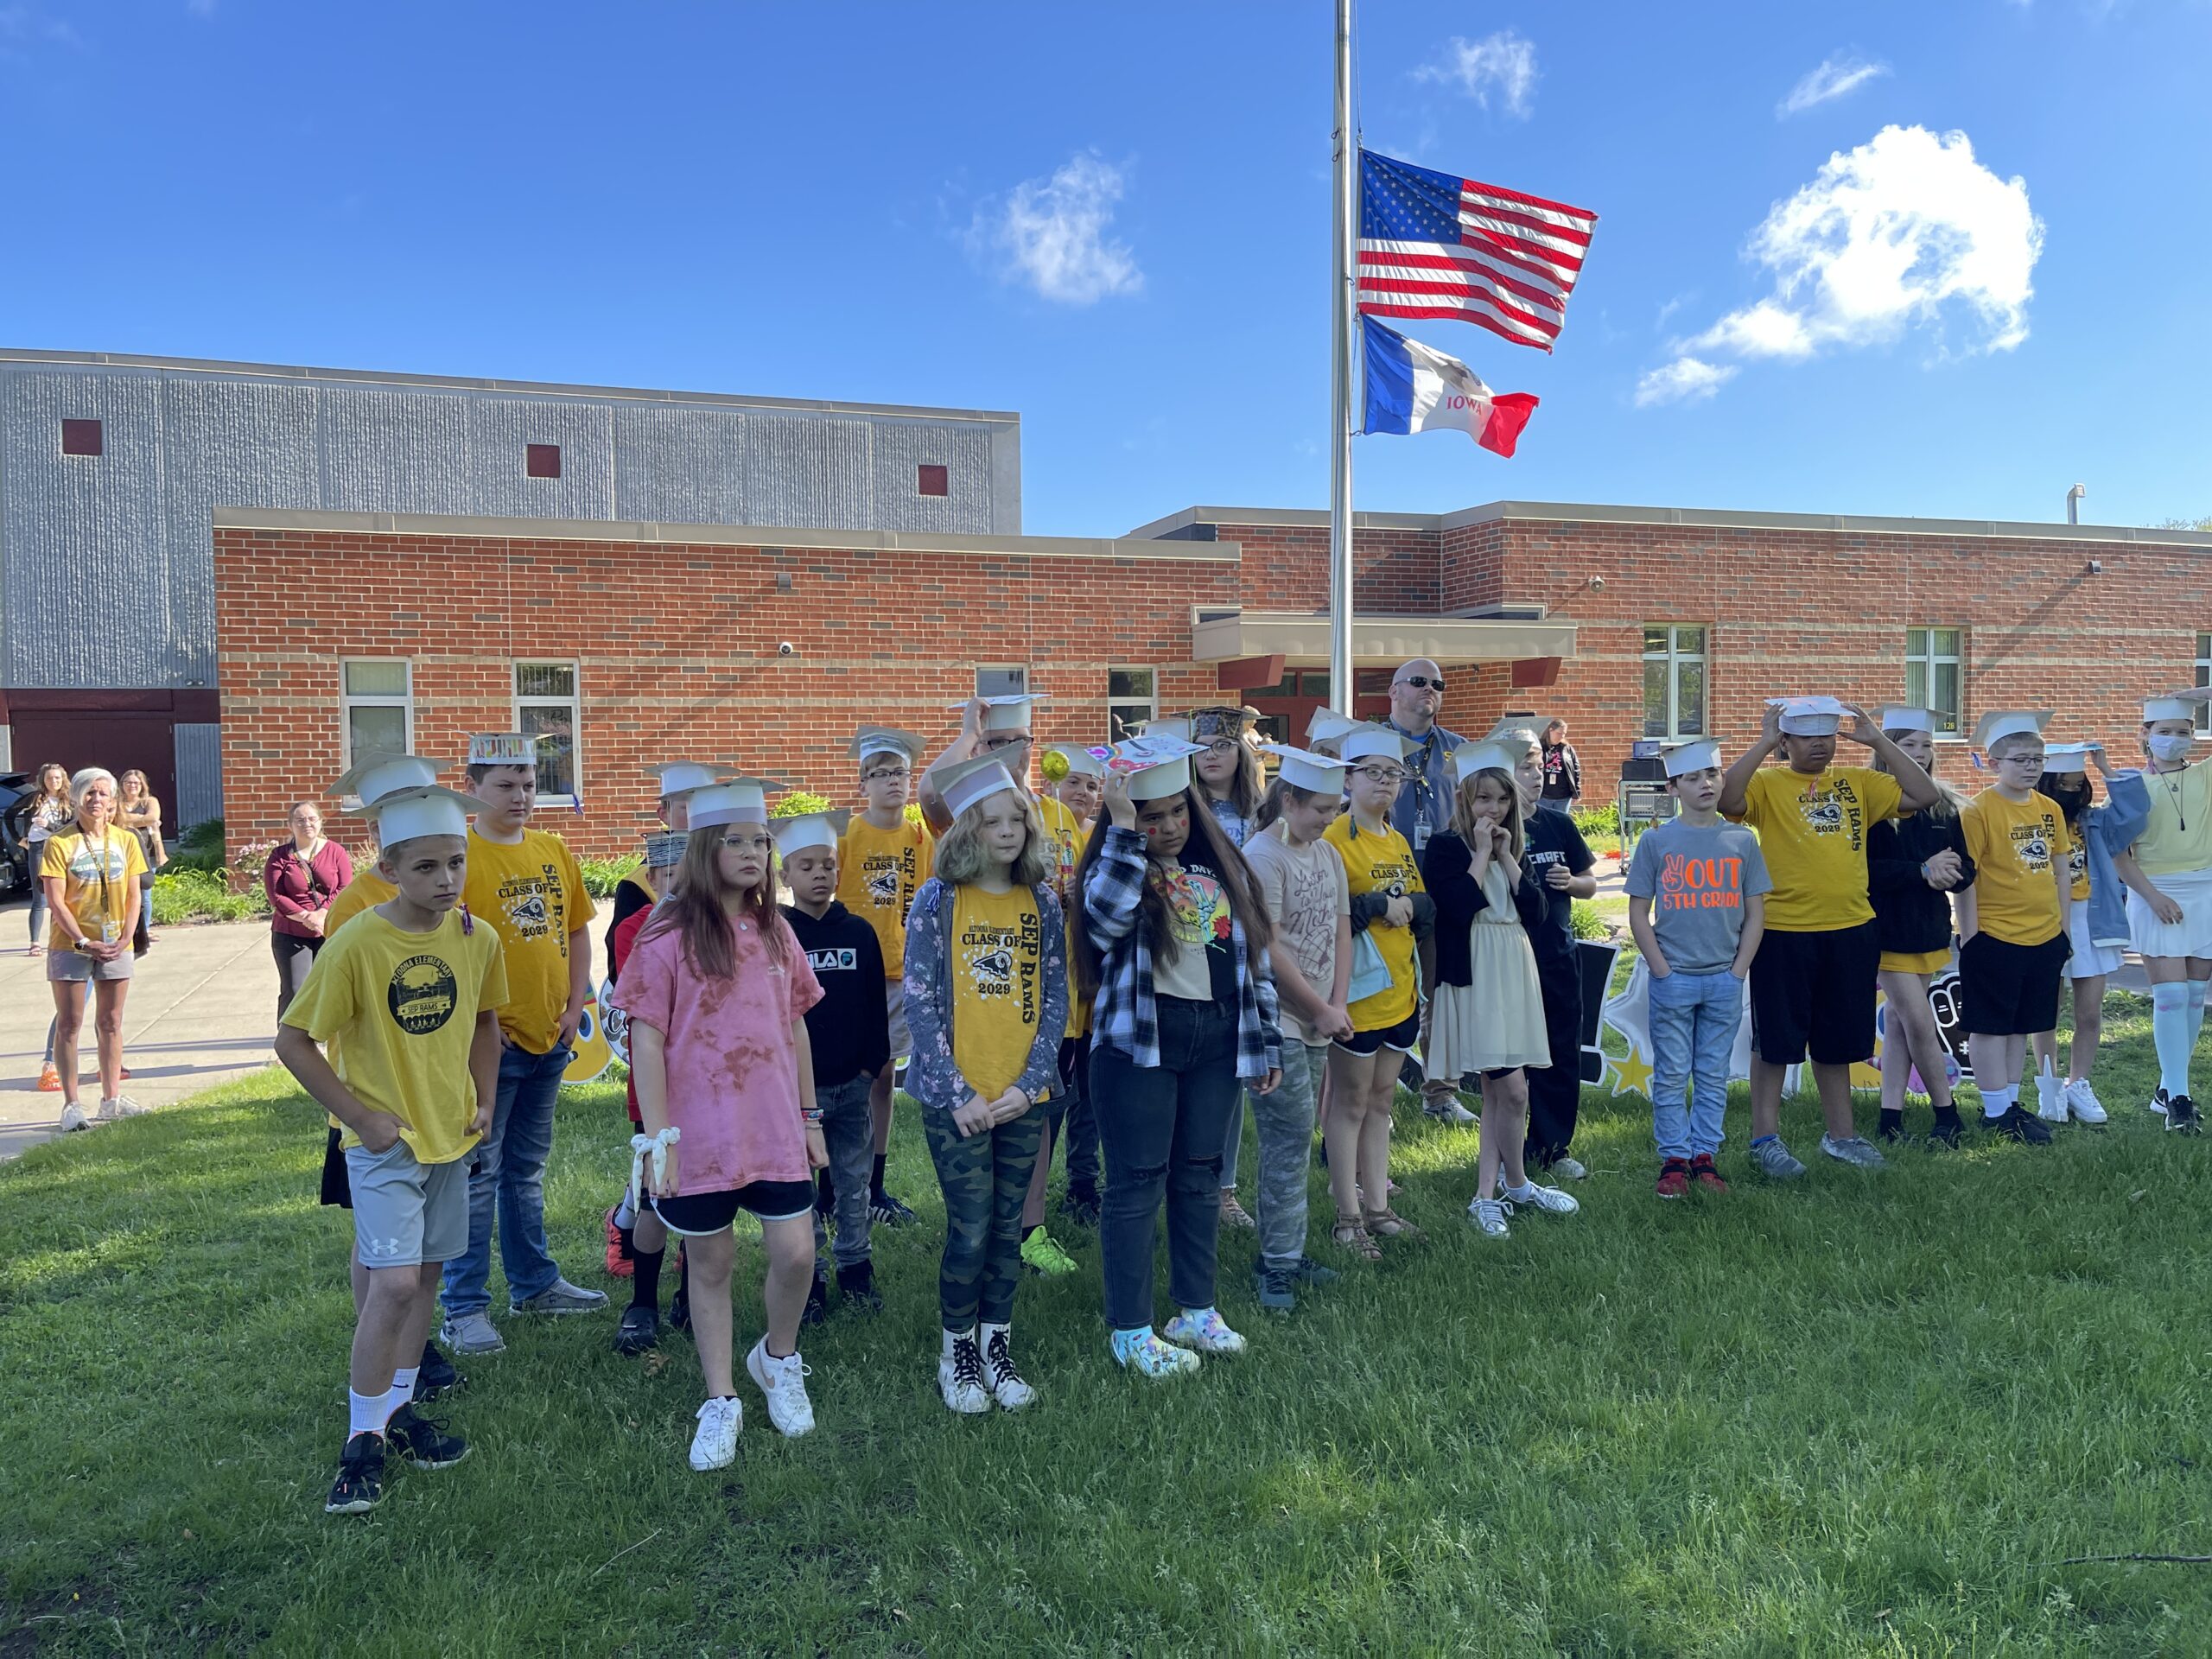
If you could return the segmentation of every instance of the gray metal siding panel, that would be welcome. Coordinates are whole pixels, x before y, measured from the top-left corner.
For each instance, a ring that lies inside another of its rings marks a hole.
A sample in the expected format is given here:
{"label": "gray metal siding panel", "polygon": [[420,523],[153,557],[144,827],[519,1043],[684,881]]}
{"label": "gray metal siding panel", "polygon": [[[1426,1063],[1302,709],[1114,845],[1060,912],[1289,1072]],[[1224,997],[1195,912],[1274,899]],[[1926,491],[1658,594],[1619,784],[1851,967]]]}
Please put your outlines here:
{"label": "gray metal siding panel", "polygon": [[747,497],[760,524],[799,528],[831,529],[861,525],[871,505],[868,479],[871,423],[863,420],[840,420],[764,414],[747,420],[744,448]]}
{"label": "gray metal siding panel", "polygon": [[627,522],[739,524],[755,523],[747,500],[744,470],[747,414],[710,409],[627,407],[615,410],[616,518]]}
{"label": "gray metal siding panel", "polygon": [[219,726],[213,723],[179,723],[173,727],[177,797],[165,827],[165,834],[174,837],[196,823],[223,817],[220,760]]}
{"label": "gray metal siding panel", "polygon": [[[143,373],[71,372],[8,375],[0,414],[4,445],[5,642],[0,655],[0,683],[26,688],[135,688],[169,686],[186,677],[172,652],[162,480],[162,416],[158,381]],[[60,423],[64,417],[100,419],[105,452],[99,458],[62,455]]]}
{"label": "gray metal siding panel", "polygon": [[[484,397],[474,400],[471,427],[474,463],[474,493],[470,512],[481,515],[582,519],[612,518],[614,512],[613,410],[604,405],[556,400],[524,400]],[[526,445],[553,442],[562,448],[560,478],[530,478],[526,473]]]}
{"label": "gray metal siding panel", "polygon": [[[970,534],[990,534],[992,514],[990,447],[987,431],[975,425],[909,422],[877,423],[872,431],[870,526],[887,530]],[[924,496],[918,492],[918,467],[925,462],[947,466],[948,495],[942,497]]]}
{"label": "gray metal siding panel", "polygon": [[[470,401],[466,395],[374,391],[326,387],[321,390],[321,508],[336,511],[437,514],[467,513],[474,510],[474,467],[472,455]],[[212,526],[201,525],[200,533],[207,537],[212,563]]]}

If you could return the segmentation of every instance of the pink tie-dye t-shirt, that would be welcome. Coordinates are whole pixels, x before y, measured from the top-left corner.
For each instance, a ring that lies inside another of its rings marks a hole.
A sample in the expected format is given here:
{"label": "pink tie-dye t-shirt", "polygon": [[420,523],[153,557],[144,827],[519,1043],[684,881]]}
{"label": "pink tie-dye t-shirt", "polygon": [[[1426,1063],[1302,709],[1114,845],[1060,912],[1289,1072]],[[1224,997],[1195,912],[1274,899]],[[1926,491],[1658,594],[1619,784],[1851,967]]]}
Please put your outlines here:
{"label": "pink tie-dye t-shirt", "polygon": [[810,1181],[792,1027],[824,994],[788,923],[779,913],[772,923],[782,938],[783,963],[778,966],[749,919],[734,922],[737,971],[730,980],[709,979],[696,971],[683,953],[680,930],[649,924],[624,965],[612,1002],[632,1018],[660,1031],[664,1038],[669,1121],[678,1128],[676,1197],[732,1191],[756,1181]]}

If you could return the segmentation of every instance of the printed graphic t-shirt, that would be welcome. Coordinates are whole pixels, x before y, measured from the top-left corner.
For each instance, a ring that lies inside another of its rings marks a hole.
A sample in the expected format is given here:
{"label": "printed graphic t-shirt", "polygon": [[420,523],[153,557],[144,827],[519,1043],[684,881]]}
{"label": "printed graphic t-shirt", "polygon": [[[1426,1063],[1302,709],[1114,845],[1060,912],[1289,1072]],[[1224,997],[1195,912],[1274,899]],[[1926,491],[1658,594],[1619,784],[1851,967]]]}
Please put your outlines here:
{"label": "printed graphic t-shirt", "polygon": [[[1357,828],[1349,810],[1332,822],[1323,836],[1338,852],[1344,864],[1353,899],[1373,891],[1396,898],[1425,892],[1412,849],[1404,836],[1393,828],[1378,836]],[[1349,1011],[1357,1033],[1389,1029],[1413,1016],[1418,1006],[1414,938],[1411,928],[1388,926],[1377,920],[1367,929],[1391,975],[1391,986],[1351,1005]]]}
{"label": "printed graphic t-shirt", "polygon": [[1021,1078],[1034,1044],[1044,1001],[1042,921],[1030,888],[1019,884],[999,894],[968,883],[953,888],[951,913],[952,1038],[955,1065],[972,1090],[994,1101]]}
{"label": "printed graphic t-shirt", "polygon": [[[138,840],[129,830],[111,824],[101,836],[89,836],[80,828],[55,833],[45,841],[38,874],[41,880],[59,879],[63,881],[63,899],[85,938],[110,944],[124,937],[123,925],[138,878],[147,867]],[[72,938],[56,917],[51,923],[48,949],[58,952],[72,950]]]}
{"label": "printed graphic t-shirt", "polygon": [[[1067,960],[1071,965],[1076,960],[1077,919],[1081,912],[1080,903],[1071,901],[1075,872],[1088,837],[1083,820],[1078,819],[1071,808],[1050,795],[1036,797],[1040,816],[1055,848],[1054,889],[1065,917],[1067,937]],[[1071,982],[1069,1020],[1065,1035],[1071,1038],[1083,1035],[1088,1029],[1090,1011]]]}
{"label": "printed graphic t-shirt", "polygon": [[2060,918],[2053,861],[2066,861],[2073,843],[2057,805],[2047,797],[2031,791],[2025,802],[2008,802],[1993,787],[1975,797],[1959,815],[1960,835],[1978,870],[1975,885],[1977,925],[1995,938],[2015,945],[2031,946],[2046,943],[2060,931]]}
{"label": "printed graphic t-shirt", "polygon": [[[283,1020],[325,1046],[333,1068],[363,1104],[399,1118],[402,1139],[422,1164],[447,1164],[466,1154],[480,1138],[467,1131],[478,1105],[467,1062],[479,1012],[505,1003],[508,992],[500,935],[482,925],[466,931],[457,908],[427,933],[407,932],[372,911],[329,937]],[[343,1146],[361,1144],[352,1128],[343,1128]]]}
{"label": "printed graphic t-shirt", "polygon": [[368,909],[379,906],[397,896],[397,889],[377,871],[373,860],[365,858],[357,862],[355,877],[333,898],[325,915],[325,938],[334,937],[345,923]]}
{"label": "printed graphic t-shirt", "polygon": [[915,893],[931,872],[933,838],[925,826],[904,821],[891,830],[879,829],[857,814],[849,823],[840,843],[838,882],[834,897],[876,931],[887,980],[902,979],[906,921]]}
{"label": "printed graphic t-shirt", "polygon": [[[1264,895],[1279,938],[1287,947],[1304,982],[1325,1003],[1335,988],[1338,923],[1350,913],[1350,893],[1341,859],[1332,845],[1319,840],[1300,849],[1291,847],[1280,822],[1252,836],[1243,849]],[[1281,1001],[1278,1020],[1283,1033],[1313,1046],[1322,1042],[1284,997]]]}
{"label": "printed graphic t-shirt", "polygon": [[1745,899],[1770,892],[1772,885],[1758,840],[1743,826],[1723,823],[1695,827],[1676,819],[1662,823],[1643,835],[1637,843],[1626,885],[1628,894],[1652,900],[1650,921],[1671,971],[1703,975],[1731,967],[1745,922]]}
{"label": "printed graphic t-shirt", "polygon": [[1154,954],[1154,993],[1198,1001],[1210,1001],[1233,1010],[1238,1005],[1231,899],[1218,872],[1194,844],[1186,844],[1180,861],[1151,861],[1147,876],[1166,900],[1169,934],[1177,945],[1173,962]]}
{"label": "printed graphic t-shirt", "polygon": [[499,1022],[509,1040],[529,1053],[543,1055],[552,1049],[569,995],[569,934],[586,925],[596,912],[574,855],[559,836],[526,828],[519,843],[506,846],[484,838],[472,825],[467,842],[467,865],[464,899],[474,918],[494,927],[505,945],[509,996],[499,1008]]}
{"label": "printed graphic t-shirt", "polygon": [[1739,820],[1756,830],[1773,886],[1765,907],[1765,925],[1774,931],[1799,932],[1840,930],[1872,921],[1866,846],[1872,824],[1898,815],[1902,789],[1894,777],[1869,768],[1839,767],[1810,777],[1782,766],[1756,772],[1746,785],[1746,804]]}

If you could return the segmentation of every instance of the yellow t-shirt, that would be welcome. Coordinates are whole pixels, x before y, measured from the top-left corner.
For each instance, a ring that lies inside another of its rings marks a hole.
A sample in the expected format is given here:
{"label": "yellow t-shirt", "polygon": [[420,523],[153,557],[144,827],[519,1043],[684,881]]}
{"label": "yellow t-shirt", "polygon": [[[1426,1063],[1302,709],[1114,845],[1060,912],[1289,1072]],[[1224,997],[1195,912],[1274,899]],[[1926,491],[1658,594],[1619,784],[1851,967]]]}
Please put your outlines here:
{"label": "yellow t-shirt", "polygon": [[2070,898],[2075,904],[2085,903],[2090,896],[2091,889],[2086,842],[2079,836],[2072,836],[2068,855],[2068,865],[2070,880]]}
{"label": "yellow t-shirt", "polygon": [[1974,798],[1959,815],[1962,838],[1977,869],[1975,885],[1977,926],[1995,938],[2016,945],[2039,945],[2056,936],[2061,925],[2054,862],[2063,868],[2073,844],[2059,808],[2050,798],[2032,791],[2024,802],[2008,801],[1993,786]]}
{"label": "yellow t-shirt", "polygon": [[[41,880],[58,878],[63,881],[63,898],[84,938],[110,944],[124,938],[132,897],[137,891],[137,878],[148,868],[137,836],[126,829],[111,823],[101,836],[90,836],[79,827],[54,833],[46,841],[39,873]],[[55,952],[73,950],[72,937],[55,915],[51,924],[48,949]]]}
{"label": "yellow t-shirt", "polygon": [[1050,794],[1035,797],[1046,830],[1055,843],[1055,893],[1062,906],[1067,928],[1067,957],[1071,976],[1070,1017],[1065,1035],[1077,1038],[1088,1031],[1090,1011],[1076,988],[1073,979],[1078,906],[1073,900],[1075,872],[1088,837],[1084,823],[1069,807]]}
{"label": "yellow t-shirt", "polygon": [[2152,801],[2149,819],[2133,847],[2138,866],[2147,877],[2212,868],[2212,759],[2193,764],[2178,772],[2145,772],[2143,779]]}
{"label": "yellow t-shirt", "polygon": [[325,914],[324,938],[334,937],[342,925],[364,911],[381,905],[397,896],[396,887],[381,876],[372,862],[365,860],[356,863],[354,878],[332,899]]}
{"label": "yellow t-shirt", "polygon": [[[1357,829],[1349,810],[1332,822],[1322,837],[1337,849],[1344,865],[1351,899],[1378,890],[1392,897],[1425,892],[1414,853],[1403,835],[1392,827],[1378,836]],[[1392,976],[1391,987],[1351,1004],[1349,1011],[1356,1033],[1389,1029],[1412,1017],[1419,1007],[1414,939],[1412,929],[1385,925],[1377,920],[1368,930]]]}
{"label": "yellow t-shirt", "polygon": [[1042,923],[1030,890],[1017,885],[1004,893],[992,893],[976,885],[963,885],[953,890],[951,948],[953,982],[952,1038],[955,1064],[969,1087],[987,1099],[995,1099],[1019,1081],[1028,1063],[1044,1002]]}
{"label": "yellow t-shirt", "polygon": [[904,821],[891,830],[880,830],[858,814],[849,820],[840,843],[836,899],[872,927],[880,944],[887,980],[902,980],[906,919],[916,892],[931,874],[934,839],[925,826]]}
{"label": "yellow t-shirt", "polygon": [[570,988],[569,939],[595,915],[595,906],[584,889],[576,860],[559,836],[526,828],[520,843],[504,845],[486,840],[472,827],[468,837],[465,900],[474,917],[496,929],[505,946],[508,995],[499,1005],[499,1022],[509,1040],[532,1055],[549,1052],[556,1039]]}
{"label": "yellow t-shirt", "polygon": [[1806,932],[1845,929],[1872,920],[1866,851],[1866,835],[1873,823],[1898,816],[1902,791],[1897,779],[1870,768],[1833,767],[1810,777],[1781,766],[1756,772],[1746,785],[1746,806],[1738,819],[1755,830],[1774,887],[1765,898],[1764,921],[1769,931]]}
{"label": "yellow t-shirt", "polygon": [[[479,1141],[467,1128],[477,1106],[468,1062],[478,1013],[507,1000],[500,935],[480,923],[466,931],[458,908],[427,934],[405,931],[372,911],[328,938],[283,1020],[326,1046],[331,1065],[361,1103],[400,1119],[402,1138],[422,1164],[447,1164],[466,1154]],[[346,1128],[342,1145],[359,1145],[358,1135]]]}

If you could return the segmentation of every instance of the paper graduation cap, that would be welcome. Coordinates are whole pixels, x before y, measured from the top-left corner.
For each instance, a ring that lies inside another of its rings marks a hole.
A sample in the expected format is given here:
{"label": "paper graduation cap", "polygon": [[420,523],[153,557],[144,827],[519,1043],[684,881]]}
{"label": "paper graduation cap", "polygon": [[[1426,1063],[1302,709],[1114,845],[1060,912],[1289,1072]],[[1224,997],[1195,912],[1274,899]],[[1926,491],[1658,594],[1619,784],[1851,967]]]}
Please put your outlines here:
{"label": "paper graduation cap", "polygon": [[1667,746],[1662,749],[1662,760],[1668,777],[1673,779],[1692,772],[1719,766],[1719,743],[1716,739],[1699,739]]}
{"label": "paper graduation cap", "polygon": [[1786,734],[1813,736],[1831,735],[1838,730],[1842,716],[1849,711],[1841,701],[1830,696],[1768,698],[1768,704],[1781,709],[1780,728]]}
{"label": "paper graduation cap", "polygon": [[1344,792],[1349,764],[1339,759],[1317,754],[1306,750],[1282,745],[1265,744],[1259,746],[1262,753],[1276,757],[1280,760],[1279,779],[1292,787],[1338,797]]}
{"label": "paper graduation cap", "polygon": [[440,835],[460,836],[467,835],[468,815],[485,809],[485,804],[475,798],[435,785],[402,787],[385,792],[376,800],[353,810],[353,815],[370,818],[376,823],[378,845],[387,852],[403,842],[423,836]]}
{"label": "paper graduation cap", "polygon": [[435,784],[437,763],[417,756],[370,748],[356,751],[353,766],[330,785],[331,793],[340,798],[353,797],[364,804],[371,804],[397,789],[426,787]]}
{"label": "paper graduation cap", "polygon": [[836,848],[851,814],[844,809],[795,816],[773,821],[772,828],[778,851],[785,859],[800,851],[815,848]]}
{"label": "paper graduation cap", "polygon": [[931,769],[928,778],[943,799],[947,811],[956,818],[969,808],[1005,790],[1020,793],[1021,789],[1002,760],[988,753],[962,761],[940,765]]}

